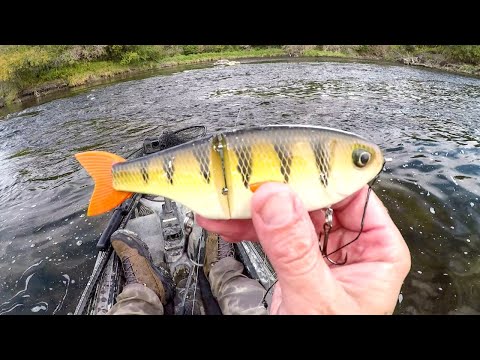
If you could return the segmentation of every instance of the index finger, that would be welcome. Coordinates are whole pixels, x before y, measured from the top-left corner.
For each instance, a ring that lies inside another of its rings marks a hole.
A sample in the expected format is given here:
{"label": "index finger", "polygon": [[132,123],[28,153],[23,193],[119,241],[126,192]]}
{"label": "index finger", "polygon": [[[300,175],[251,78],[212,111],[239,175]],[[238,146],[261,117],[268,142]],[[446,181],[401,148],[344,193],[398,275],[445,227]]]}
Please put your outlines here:
{"label": "index finger", "polygon": [[[216,233],[222,236],[225,240],[235,242],[244,240],[255,241],[259,241],[251,219],[214,220],[206,218],[196,213],[195,217],[198,225],[209,231]],[[368,186],[364,186],[361,190],[332,206],[334,210],[334,215],[341,226],[348,230],[355,231],[360,231],[361,225],[361,221],[367,196]],[[386,209],[373,191],[371,192],[365,216],[364,231],[379,227],[386,224],[392,222]],[[323,231],[322,227],[325,219],[323,210],[317,210],[309,213],[317,234]],[[335,228],[339,224],[334,224]]]}
{"label": "index finger", "polygon": [[195,217],[198,225],[202,227],[208,231],[221,235],[223,239],[227,241],[236,242],[244,240],[254,241],[258,241],[258,237],[257,235],[251,219],[216,220],[209,219],[205,218],[200,215],[196,214]]}
{"label": "index finger", "polygon": [[[255,228],[251,219],[243,220],[214,220],[203,217],[197,214],[195,216],[198,225],[211,232],[221,235],[224,240],[232,242],[236,242],[245,240],[254,241],[259,241]],[[309,213],[311,219],[317,234],[321,233],[323,230],[324,218],[325,218],[323,210],[317,210]]]}

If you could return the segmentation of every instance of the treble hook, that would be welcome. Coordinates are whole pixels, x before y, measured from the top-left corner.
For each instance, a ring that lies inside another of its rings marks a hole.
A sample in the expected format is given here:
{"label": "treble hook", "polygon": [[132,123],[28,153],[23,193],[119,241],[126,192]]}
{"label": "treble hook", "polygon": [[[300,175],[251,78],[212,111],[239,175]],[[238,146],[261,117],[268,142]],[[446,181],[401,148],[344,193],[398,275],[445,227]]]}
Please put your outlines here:
{"label": "treble hook", "polygon": [[333,209],[331,208],[327,208],[325,212],[325,222],[323,226],[324,234],[324,239],[323,246],[319,243],[320,250],[322,254],[331,264],[336,265],[344,265],[347,261],[347,255],[345,255],[345,258],[343,262],[337,262],[331,259],[327,251],[328,247],[329,234],[331,229],[333,225]]}
{"label": "treble hook", "polygon": [[[341,263],[335,261],[330,259],[330,255],[339,251],[345,247],[358,240],[363,230],[365,217],[370,195],[372,190],[373,186],[379,177],[381,173],[385,168],[385,160],[382,165],[382,169],[368,184],[368,189],[366,198],[361,219],[360,229],[356,237],[352,240],[341,246],[328,254],[327,249],[328,244],[329,234],[333,224],[333,208],[327,208],[325,212],[325,222],[323,228],[324,232],[324,236],[323,247],[320,241],[319,247],[322,254],[329,262],[335,265],[344,265],[347,261],[347,253],[345,256],[345,260]],[[318,239],[321,240],[321,234]]]}

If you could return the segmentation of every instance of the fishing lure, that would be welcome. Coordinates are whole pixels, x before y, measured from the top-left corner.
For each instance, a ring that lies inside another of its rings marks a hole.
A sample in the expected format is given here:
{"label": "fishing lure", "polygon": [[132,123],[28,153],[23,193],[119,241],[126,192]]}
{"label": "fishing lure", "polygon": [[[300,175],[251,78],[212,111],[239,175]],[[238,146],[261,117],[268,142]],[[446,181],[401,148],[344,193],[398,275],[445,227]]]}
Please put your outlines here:
{"label": "fishing lure", "polygon": [[378,146],[362,137],[352,133],[324,127],[296,125],[271,125],[230,131],[185,143],[144,157],[129,161],[111,153],[100,151],[92,151],[75,154],[77,159],[96,182],[87,213],[90,217],[113,209],[134,193],[154,194],[166,197],[182,204],[202,216],[213,219],[251,219],[251,198],[255,190],[265,182],[282,182],[287,184],[298,194],[308,211],[329,207],[357,191],[374,178],[381,171],[384,161],[383,154]]}

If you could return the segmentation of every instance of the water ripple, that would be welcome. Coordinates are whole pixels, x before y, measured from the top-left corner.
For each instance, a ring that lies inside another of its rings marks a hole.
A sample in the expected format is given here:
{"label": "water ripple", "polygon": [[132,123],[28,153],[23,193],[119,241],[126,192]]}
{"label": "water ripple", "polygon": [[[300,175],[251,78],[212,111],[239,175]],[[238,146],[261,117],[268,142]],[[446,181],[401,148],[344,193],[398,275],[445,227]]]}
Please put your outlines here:
{"label": "water ripple", "polygon": [[92,189],[92,181],[72,156],[77,152],[94,149],[113,152],[125,156],[139,147],[145,136],[192,125],[205,124],[209,133],[250,125],[287,123],[321,125],[355,132],[377,142],[390,160],[375,189],[386,205],[409,245],[412,255],[412,269],[403,286],[401,300],[396,311],[402,314],[433,313],[479,313],[480,220],[480,164],[480,83],[478,79],[409,67],[341,62],[261,62],[222,68],[206,68],[130,81],[73,92],[74,96],[54,100],[5,116],[0,122],[0,287],[0,313],[67,313],[73,311],[95,261],[95,243],[109,216],[86,218],[85,213]]}

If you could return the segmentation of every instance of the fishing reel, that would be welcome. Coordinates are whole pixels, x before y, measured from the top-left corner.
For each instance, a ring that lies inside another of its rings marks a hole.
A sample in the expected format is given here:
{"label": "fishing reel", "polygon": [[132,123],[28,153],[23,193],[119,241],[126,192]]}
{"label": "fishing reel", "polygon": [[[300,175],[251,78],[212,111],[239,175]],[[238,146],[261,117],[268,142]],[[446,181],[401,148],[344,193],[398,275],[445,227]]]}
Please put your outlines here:
{"label": "fishing reel", "polygon": [[175,131],[171,132],[167,131],[161,135],[157,137],[148,137],[144,139],[143,146],[143,150],[146,155],[154,153],[171,147],[176,146],[197,138],[204,136],[206,133],[206,127],[202,125],[200,126],[192,126],[188,127]]}
{"label": "fishing reel", "polygon": [[161,146],[161,142],[160,137],[147,137],[146,139],[145,137],[143,144],[143,148],[144,154],[149,154],[157,152],[161,150],[165,149],[165,146]]}

